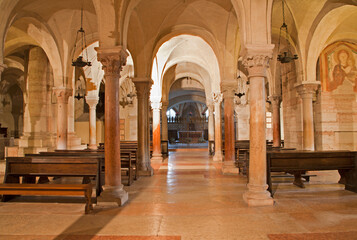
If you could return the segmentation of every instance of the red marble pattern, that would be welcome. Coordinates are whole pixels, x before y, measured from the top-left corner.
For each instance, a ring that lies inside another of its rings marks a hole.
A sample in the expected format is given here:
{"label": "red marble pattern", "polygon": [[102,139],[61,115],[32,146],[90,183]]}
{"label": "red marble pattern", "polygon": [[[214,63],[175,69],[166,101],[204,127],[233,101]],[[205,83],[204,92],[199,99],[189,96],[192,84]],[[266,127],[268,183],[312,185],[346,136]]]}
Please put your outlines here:
{"label": "red marble pattern", "polygon": [[63,235],[58,236],[50,235],[37,236],[39,235],[34,236],[28,235],[0,235],[0,239],[15,240],[52,240],[50,239],[57,240],[181,240],[181,236],[102,236],[82,235]]}
{"label": "red marble pattern", "polygon": [[357,240],[357,232],[334,232],[330,233],[314,233],[284,234],[269,234],[268,236],[270,240]]}

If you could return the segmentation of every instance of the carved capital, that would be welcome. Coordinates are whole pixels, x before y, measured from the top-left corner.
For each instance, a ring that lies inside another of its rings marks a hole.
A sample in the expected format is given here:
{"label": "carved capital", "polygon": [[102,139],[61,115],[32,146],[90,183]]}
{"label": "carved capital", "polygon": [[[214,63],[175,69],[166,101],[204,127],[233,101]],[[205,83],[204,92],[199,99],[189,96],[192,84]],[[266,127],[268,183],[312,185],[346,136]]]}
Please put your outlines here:
{"label": "carved capital", "polygon": [[99,97],[97,96],[88,95],[84,98],[86,98],[86,102],[89,106],[91,108],[96,108],[96,106],[98,103]]}
{"label": "carved capital", "polygon": [[236,81],[223,81],[221,85],[222,90],[224,99],[225,98],[233,98],[234,96],[235,91],[236,91],[238,86]]}
{"label": "carved capital", "polygon": [[297,86],[296,87],[296,88],[298,92],[302,99],[303,98],[310,98],[312,99],[315,95],[318,88],[320,84],[321,83],[318,82],[314,83],[303,83]]}
{"label": "carved capital", "polygon": [[218,92],[213,92],[212,95],[212,102],[215,104],[219,104],[221,103],[223,98],[222,93]]}
{"label": "carved capital", "polygon": [[279,106],[282,100],[282,97],[279,95],[273,95],[269,97],[270,102],[271,100],[272,105],[277,105]]}
{"label": "carved capital", "polygon": [[162,109],[166,112],[169,104],[166,100],[165,102],[162,102]]}
{"label": "carved capital", "polygon": [[53,90],[55,95],[56,95],[58,103],[63,103],[67,104],[68,102],[68,98],[73,95],[72,94],[73,90],[69,88],[65,87],[57,87],[53,88]]}
{"label": "carved capital", "polygon": [[102,68],[104,71],[106,76],[110,75],[119,76],[122,69],[126,64],[126,60],[128,56],[128,54],[126,50],[121,47],[123,46],[115,46],[117,47],[109,48],[95,48],[98,54],[97,55],[97,60],[101,62],[103,66]]}
{"label": "carved capital", "polygon": [[153,83],[153,81],[149,78],[134,78],[133,81],[134,84],[136,89],[137,97],[139,99],[141,99],[148,95],[150,91],[151,87]]}
{"label": "carved capital", "polygon": [[243,61],[243,63],[244,67],[248,70],[249,76],[250,77],[266,77],[266,71],[269,66],[269,61],[271,58],[270,56],[266,55],[255,55],[253,56],[246,56]]}
{"label": "carved capital", "polygon": [[154,111],[160,111],[161,107],[162,107],[162,103],[161,102],[153,101],[155,102],[151,102],[151,106]]}

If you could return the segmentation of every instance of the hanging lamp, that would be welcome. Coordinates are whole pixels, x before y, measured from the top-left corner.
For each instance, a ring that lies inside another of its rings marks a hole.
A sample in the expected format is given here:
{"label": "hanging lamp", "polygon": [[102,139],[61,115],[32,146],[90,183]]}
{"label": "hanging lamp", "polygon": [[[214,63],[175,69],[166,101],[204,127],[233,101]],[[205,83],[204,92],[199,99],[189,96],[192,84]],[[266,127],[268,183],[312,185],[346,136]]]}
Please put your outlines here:
{"label": "hanging lamp", "polygon": [[[285,22],[284,2],[284,1],[285,0],[282,0],[282,7],[283,23],[281,27],[280,28],[279,38],[278,47],[278,56],[277,60],[282,63],[288,63],[299,58],[297,54],[293,55],[292,56],[290,47],[291,48],[289,40],[288,27],[286,23]],[[285,38],[287,47],[287,51],[285,51],[279,52],[281,51],[280,46],[281,42],[281,38],[283,38],[283,34],[285,34]]]}
{"label": "hanging lamp", "polygon": [[[86,66],[91,66],[91,62],[88,61],[88,56],[87,47],[86,43],[85,32],[83,28],[83,8],[81,8],[81,26],[79,30],[77,32],[75,41],[74,45],[74,49],[72,59],[72,66],[76,67],[80,67],[82,68]],[[74,59],[74,55],[77,49],[77,41],[79,41],[81,46],[81,53],[75,61]],[[84,49],[86,54],[86,59],[84,59],[84,53]]]}

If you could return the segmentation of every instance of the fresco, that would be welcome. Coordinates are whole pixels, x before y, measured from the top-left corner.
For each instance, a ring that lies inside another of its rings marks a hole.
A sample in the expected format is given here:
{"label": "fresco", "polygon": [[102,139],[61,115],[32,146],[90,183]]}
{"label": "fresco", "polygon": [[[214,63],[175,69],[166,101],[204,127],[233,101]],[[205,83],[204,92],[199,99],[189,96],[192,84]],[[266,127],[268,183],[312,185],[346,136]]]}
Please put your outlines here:
{"label": "fresco", "polygon": [[338,42],[327,47],[322,53],[320,57],[320,69],[322,89],[324,91],[331,92],[336,90],[341,86],[352,90],[357,93],[357,45],[351,43],[345,42]]}

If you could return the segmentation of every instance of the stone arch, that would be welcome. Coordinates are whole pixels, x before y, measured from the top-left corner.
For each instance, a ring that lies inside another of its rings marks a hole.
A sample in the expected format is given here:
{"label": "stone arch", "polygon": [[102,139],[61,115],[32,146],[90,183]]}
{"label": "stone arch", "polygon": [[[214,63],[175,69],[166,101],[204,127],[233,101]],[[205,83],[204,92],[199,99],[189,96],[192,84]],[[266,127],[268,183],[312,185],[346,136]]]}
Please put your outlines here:
{"label": "stone arch", "polygon": [[[306,76],[305,81],[316,81],[316,68],[317,60],[320,54],[325,47],[333,41],[342,40],[350,40],[349,35],[340,34],[338,38],[332,38],[335,31],[339,26],[349,19],[355,19],[357,6],[345,5],[333,9],[324,14],[320,21],[315,24],[313,33],[310,39],[308,49],[307,47]],[[352,40],[356,42],[357,38]],[[331,26],[327,29],[326,26]],[[336,23],[336,19],[338,22]]]}
{"label": "stone arch", "polygon": [[[46,54],[52,68],[54,76],[54,86],[61,86],[64,79],[63,72],[63,66],[61,57],[59,51],[58,44],[54,35],[50,28],[41,17],[35,14],[27,12],[19,12],[12,20],[9,25],[8,32],[18,21],[25,21],[26,25],[28,28],[26,34],[34,41],[21,41],[17,43],[16,42],[9,46],[8,46],[10,50],[15,49],[24,45],[32,45],[34,44],[42,48]],[[7,54],[7,50],[5,48],[5,55]]]}

